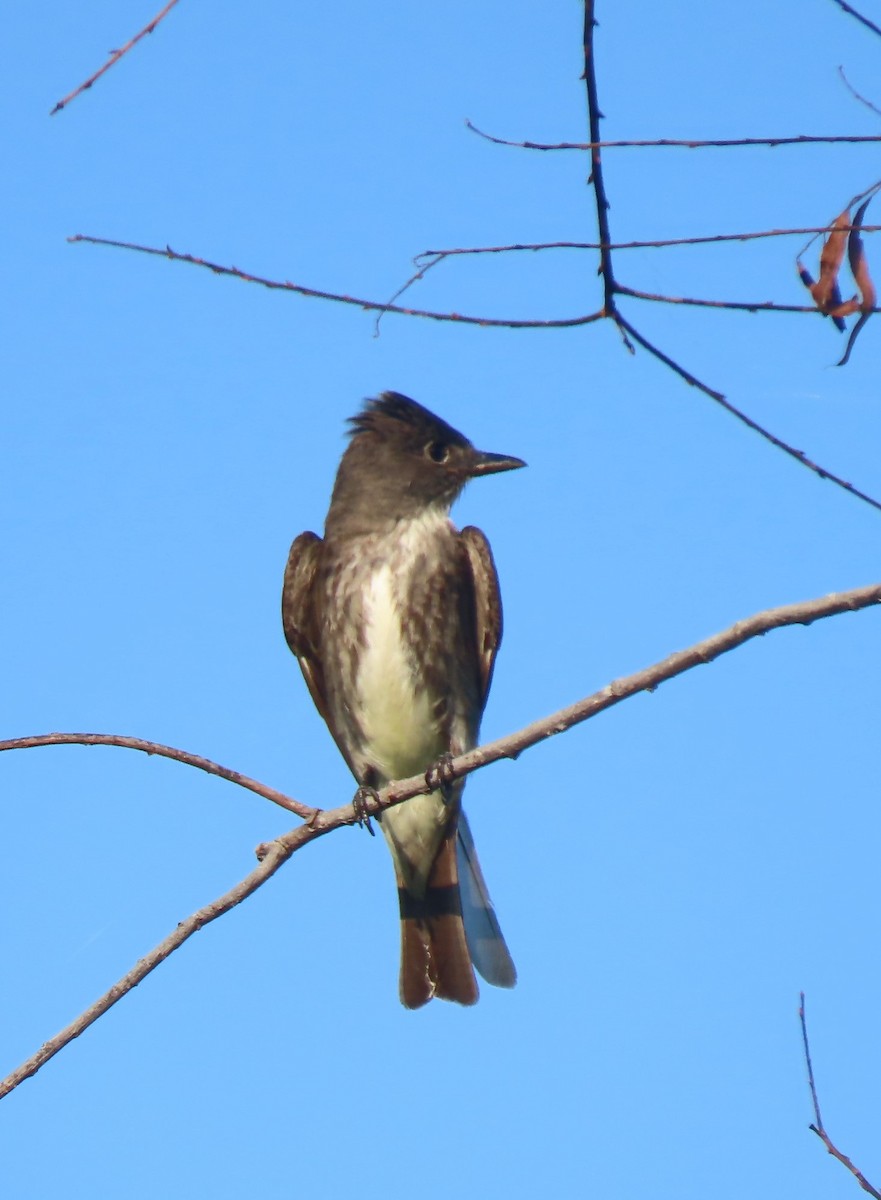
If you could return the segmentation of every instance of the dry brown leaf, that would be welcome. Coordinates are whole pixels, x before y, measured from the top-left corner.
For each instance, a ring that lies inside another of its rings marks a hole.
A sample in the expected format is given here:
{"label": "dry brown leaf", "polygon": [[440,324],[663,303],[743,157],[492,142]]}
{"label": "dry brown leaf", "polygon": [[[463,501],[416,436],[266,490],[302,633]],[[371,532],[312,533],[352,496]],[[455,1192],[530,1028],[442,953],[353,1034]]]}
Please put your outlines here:
{"label": "dry brown leaf", "polygon": [[859,208],[853,219],[853,226],[848,241],[848,255],[850,268],[860,293],[860,310],[865,313],[873,309],[876,303],[876,291],[868,269],[868,265],[861,233],[864,216],[872,197],[868,198]]}
{"label": "dry brown leaf", "polygon": [[864,215],[873,196],[865,200],[857,211],[852,222],[853,226],[848,241],[848,253],[849,265],[860,294],[859,308],[861,315],[851,332],[844,354],[837,365],[842,366],[846,364],[859,334],[871,315],[876,303],[876,291],[869,272],[861,231]]}
{"label": "dry brown leaf", "polygon": [[836,219],[831,226],[829,235],[822,249],[820,259],[820,279],[811,291],[817,305],[823,312],[829,313],[830,308],[841,302],[840,297],[836,301],[834,294],[837,287],[838,274],[847,248],[847,231],[851,223],[849,210],[845,209]]}
{"label": "dry brown leaf", "polygon": [[796,263],[801,280],[808,289],[819,311],[832,319],[839,331],[844,331],[846,327],[841,310],[844,305],[838,283],[838,275],[848,243],[847,231],[851,223],[849,209],[845,209],[832,224],[820,255],[820,278],[816,282],[801,262]]}
{"label": "dry brown leaf", "polygon": [[834,319],[841,319],[861,310],[861,304],[858,298],[855,296],[850,299],[837,304],[835,307],[828,310],[828,315]]}

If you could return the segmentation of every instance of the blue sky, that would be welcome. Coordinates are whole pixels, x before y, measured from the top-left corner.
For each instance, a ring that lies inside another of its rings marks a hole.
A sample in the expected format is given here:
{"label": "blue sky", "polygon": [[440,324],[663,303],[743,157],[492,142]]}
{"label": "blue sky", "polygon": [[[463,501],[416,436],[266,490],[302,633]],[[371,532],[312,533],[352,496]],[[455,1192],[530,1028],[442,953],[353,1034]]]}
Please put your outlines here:
{"label": "blue sky", "polygon": [[[203,754],[325,808],[347,801],[353,784],[311,702],[282,636],[277,606],[288,543],[304,528],[320,530],[348,418],[366,396],[394,387],[433,408],[484,448],[525,457],[530,470],[474,484],[455,511],[490,536],[501,577],[507,628],[483,728],[487,739],[514,729],[757,610],[878,580],[880,515],[771,449],[644,353],[628,355],[612,325],[516,333],[386,316],[377,339],[371,314],[245,285],[179,264],[65,242],[76,232],[165,246],[296,283],[384,300],[411,274],[411,257],[427,248],[596,237],[585,157],[496,148],[465,130],[464,119],[513,140],[584,140],[580,5],[501,4],[180,4],[153,35],[59,116],[48,109],[150,17],[150,4],[96,2],[68,9],[35,0],[7,20],[4,413],[0,499],[3,522],[0,737],[69,729],[135,734]],[[0,1173],[6,1196],[335,1196],[637,1197],[854,1196],[857,1185],[814,1139],[795,1011],[805,989],[823,1112],[832,1135],[878,1185],[878,936],[878,614],[869,611],[771,635],[470,780],[465,797],[491,891],[521,976],[513,993],[484,988],[478,1008],[404,1011],[397,1002],[398,927],[392,873],[382,842],[345,829],[308,847],[251,900],[202,932],[1,1106]],[[2,755],[0,1074],[14,1068],[187,916],[251,870],[254,846],[290,827],[284,812],[215,778],[121,750],[66,747]],[[846,92],[836,68],[877,102],[881,42],[826,0],[718,5],[599,4],[598,77],[607,138],[879,133],[879,119]],[[718,313],[629,302],[621,308],[644,334],[791,443],[879,498],[878,326],[869,323],[847,369],[835,368],[843,342],[820,317]],[[607,153],[606,168],[615,240],[817,225],[878,176],[873,146]],[[408,293],[412,305],[491,316],[564,317],[600,306],[595,255],[552,253],[444,263]],[[618,255],[619,279],[650,291],[803,304],[793,240]]]}

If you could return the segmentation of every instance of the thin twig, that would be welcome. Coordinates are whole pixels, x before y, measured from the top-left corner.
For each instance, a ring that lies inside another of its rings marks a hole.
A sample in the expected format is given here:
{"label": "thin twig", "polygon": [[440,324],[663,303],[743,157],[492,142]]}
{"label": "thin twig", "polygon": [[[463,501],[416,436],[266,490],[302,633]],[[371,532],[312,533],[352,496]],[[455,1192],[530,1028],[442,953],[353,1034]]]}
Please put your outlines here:
{"label": "thin twig", "polygon": [[40,735],[0,740],[0,752],[43,747],[53,745],[93,745],[112,746],[139,751],[151,756],[160,756],[188,765],[236,784],[278,805],[305,820],[311,819],[313,809],[270,787],[245,775],[200,756],[159,743],[125,735],[90,733],[59,732]]}
{"label": "thin twig", "polygon": [[299,846],[320,835],[305,823],[297,829],[271,843],[265,856],[256,868],[230,891],[179,923],[172,932],[76,1019],[41,1046],[38,1051],[0,1082],[0,1100],[26,1079],[34,1075],[41,1067],[103,1015],[196,932],[240,903],[271,877]]}
{"label": "thin twig", "polygon": [[844,0],[833,0],[843,11],[852,16],[861,23],[875,33],[881,36],[881,29],[871,21],[860,13]]}
{"label": "thin twig", "polygon": [[616,312],[615,297],[616,288],[610,246],[612,241],[608,217],[609,204],[605,188],[599,134],[602,115],[599,106],[595,66],[594,35],[596,26],[595,13],[595,0],[585,0],[583,34],[584,79],[587,99],[589,132],[591,140],[591,164],[590,183],[593,188],[600,246],[600,270],[603,278],[604,292],[604,308],[607,315],[614,317]]}
{"label": "thin twig", "polygon": [[644,337],[624,318],[619,314],[618,323],[647,351],[691,385],[695,387],[710,398],[738,420],[771,444],[782,451],[822,479],[827,480],[880,512],[881,502],[809,458],[805,453],[779,438],[730,402],[724,395],[703,383]]}
{"label": "thin twig", "polygon": [[850,82],[845,73],[843,66],[839,65],[838,72],[842,80],[847,88],[856,99],[871,110],[875,114],[881,116],[881,108],[877,107],[874,103],[860,93]]}
{"label": "thin twig", "polygon": [[[518,243],[492,246],[447,248],[435,250],[430,249],[415,255],[413,261],[417,269],[391,297],[389,303],[394,302],[412,286],[423,279],[429,271],[447,259],[454,257],[529,251],[538,252],[549,250],[583,250],[596,251],[604,248],[601,242],[556,241],[537,243]],[[828,232],[828,226],[820,227],[808,227],[689,237],[610,243],[606,248],[611,251],[676,247],[734,242],[808,234],[820,234]],[[881,231],[881,226],[861,226],[860,232],[864,234]],[[815,307],[804,307],[798,311],[817,312]],[[376,319],[377,332],[382,316],[381,312]],[[618,285],[615,290],[619,293],[628,290]],[[854,227],[840,227],[843,232],[849,232]]]}
{"label": "thin twig", "polygon": [[112,51],[107,62],[86,80],[56,104],[50,112],[50,116],[54,115],[65,107],[80,94],[89,88],[143,38],[154,31],[157,26],[178,2],[178,0],[170,0],[163,9],[138,33],[120,49]]}
{"label": "thin twig", "polygon": [[[750,640],[781,627],[810,624],[816,620],[881,604],[881,583],[762,611],[649,667],[612,682],[599,691],[516,732],[486,744],[452,760],[447,767],[450,779],[463,777],[480,768],[503,759],[515,759],[523,751],[569,729],[639,693],[656,691],[660,684],[698,666],[706,664]],[[172,933],[140,961],[88,1009],[0,1082],[0,1099],[33,1074],[133,988],[194,933],[251,895],[298,849],[338,827],[351,824],[357,819],[352,803],[330,810],[311,809],[303,825],[260,848],[261,864],[232,889],[179,924]],[[389,784],[374,798],[364,801],[363,811],[372,815],[430,789],[423,774]],[[200,766],[204,761],[175,751],[176,760]],[[231,771],[223,776],[241,784],[245,778]],[[17,739],[33,745],[49,744],[32,739]]]}
{"label": "thin twig", "polygon": [[[603,243],[566,240],[547,242],[515,243],[487,246],[428,249],[415,255],[413,261],[417,269],[393,295],[390,302],[395,300],[445,259],[460,256],[470,256],[553,250],[598,251],[605,248],[611,251],[664,248],[750,241],[754,240],[828,233],[829,225],[801,227],[660,239],[611,242],[604,247]],[[616,285],[616,292],[631,294],[640,298],[676,303],[706,304],[720,306],[726,302],[687,300],[632,291],[620,285]],[[817,313],[815,306],[780,306],[779,311]],[[757,305],[749,303],[736,304],[732,307],[753,310],[764,307],[775,308],[769,301]],[[863,225],[858,228],[861,234],[881,233],[881,225]],[[839,226],[841,232],[850,232],[855,226]]]}
{"label": "thin twig", "polygon": [[803,991],[800,995],[799,1017],[801,1026],[804,1052],[815,1118],[815,1122],[808,1128],[817,1135],[826,1147],[827,1152],[843,1164],[865,1191],[877,1200],[881,1200],[881,1193],[873,1187],[862,1173],[847,1156],[835,1146],[825,1129],[820,1111],[811,1058],[805,1014],[805,997]]}
{"label": "thin twig", "polygon": [[[449,313],[445,314],[378,303],[311,289],[291,283],[267,279],[244,272],[234,267],[226,267],[186,254],[178,254],[169,247],[163,249],[83,235],[76,235],[68,240],[125,249],[182,262],[208,269],[217,274],[227,275],[274,289],[351,304],[373,311],[388,311],[409,315],[496,327],[535,328],[569,328],[589,324],[609,315],[605,309],[584,316],[546,321],[511,321],[487,318],[466,317]],[[772,444],[777,446],[823,478],[827,479],[880,510],[881,504],[840,477],[816,464],[800,451],[794,449],[727,402],[721,394],[709,388],[640,335],[613,309],[616,322],[622,331],[628,331],[655,357],[675,371],[679,376],[723,405]],[[614,283],[615,291],[641,298],[652,299],[651,295],[641,293]],[[816,313],[814,307],[776,306],[784,311]],[[655,298],[672,303],[702,303],[666,297]],[[741,305],[746,309],[775,308],[769,304]],[[705,302],[710,306],[719,307],[718,302]]]}
{"label": "thin twig", "polygon": [[[625,333],[629,335],[641,346],[686,382],[718,403],[727,405],[724,395],[701,381],[684,367],[662,351],[647,339],[628,321],[619,313],[617,323],[621,326]],[[754,426],[760,431],[762,427]]]}
{"label": "thin twig", "polygon": [[542,143],[531,141],[515,141],[486,133],[467,119],[466,127],[477,135],[494,144],[515,148],[542,151],[579,151],[633,148],[669,148],[690,149],[747,147],[825,144],[853,144],[881,142],[881,135],[804,135],[758,138],[714,139],[710,140],[688,139],[655,139],[601,140],[591,132],[591,142],[570,142]]}
{"label": "thin twig", "polygon": [[[822,227],[816,226],[673,238],[610,243],[608,249],[614,251],[636,249],[648,249],[747,241],[810,234],[820,234],[828,232],[828,224]],[[496,254],[526,251],[537,252],[547,250],[586,250],[595,251],[601,249],[601,242],[555,241],[549,242],[517,243],[489,246],[428,249],[416,255],[413,260],[416,267],[425,268],[436,265],[433,260],[462,255]],[[881,225],[865,225],[860,228],[860,233],[872,233],[881,231]],[[840,227],[847,233],[854,227]]]}
{"label": "thin twig", "polygon": [[823,1125],[815,1083],[805,1016],[805,995],[802,991],[800,995],[799,1014],[805,1059],[811,1096],[815,1117],[816,1128],[822,1129]]}
{"label": "thin twig", "polygon": [[[832,217],[825,228],[820,232],[828,234],[837,221],[839,215],[848,212],[857,205],[876,194],[881,188],[881,179],[874,182],[857,194],[851,197]],[[796,257],[796,261],[800,260],[820,234],[815,234],[799,251]],[[851,225],[838,227],[842,232],[845,228],[849,231],[855,228]]]}
{"label": "thin twig", "polygon": [[686,297],[647,292],[624,285],[619,285],[617,290],[621,294],[649,302],[749,312],[805,313],[822,317],[826,316],[814,306],[781,304],[771,301],[760,301],[748,302],[716,300],[693,297]]}
{"label": "thin twig", "polygon": [[590,180],[594,189],[601,250],[601,271],[604,282],[604,313],[615,321],[628,350],[633,351],[634,340],[691,386],[695,387],[767,441],[822,478],[827,479],[881,512],[881,502],[811,460],[802,452],[779,438],[728,401],[723,394],[711,388],[638,332],[634,326],[622,316],[616,305],[616,294],[660,302],[746,310],[816,312],[815,308],[804,306],[783,306],[767,302],[752,304],[706,301],[649,294],[618,284],[614,275],[610,248],[612,244],[608,220],[608,204],[603,177],[599,133],[600,112],[594,63],[595,0],[584,0],[584,72],[588,104],[591,159],[592,166]]}
{"label": "thin twig", "polygon": [[599,312],[569,318],[541,320],[533,319],[525,320],[470,316],[452,312],[440,312],[409,308],[311,288],[288,281],[273,280],[244,271],[234,266],[225,266],[188,254],[177,253],[170,248],[152,247],[129,242],[77,234],[66,239],[71,243],[81,243],[118,248],[168,259],[207,269],[216,274],[235,278],[273,290],[281,290],[299,295],[351,305],[369,311],[389,312],[441,321],[490,327],[519,328],[571,328],[589,324],[602,318],[605,313]]}

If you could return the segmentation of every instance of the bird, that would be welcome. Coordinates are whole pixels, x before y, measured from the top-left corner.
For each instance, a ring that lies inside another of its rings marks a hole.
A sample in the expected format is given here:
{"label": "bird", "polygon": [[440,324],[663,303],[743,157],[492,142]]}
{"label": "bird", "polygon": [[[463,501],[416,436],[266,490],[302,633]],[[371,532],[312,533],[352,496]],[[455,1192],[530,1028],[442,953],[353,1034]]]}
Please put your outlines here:
{"label": "bird", "polygon": [[513,988],[517,973],[490,900],[462,804],[463,779],[452,781],[443,772],[451,758],[475,747],[503,631],[498,577],[487,538],[473,525],[457,530],[448,512],[469,480],[526,466],[520,457],[478,451],[465,436],[415,401],[397,392],[382,392],[349,420],[351,438],[339,464],[322,538],[311,532],[301,533],[292,544],[284,574],[281,617],[286,639],[300,666],[315,705],[359,785],[355,803],[394,780],[425,772],[431,790],[383,811],[378,818],[394,864],[401,920],[400,1000],[412,1010],[436,997],[470,1006],[479,996],[474,969],[491,985]]}

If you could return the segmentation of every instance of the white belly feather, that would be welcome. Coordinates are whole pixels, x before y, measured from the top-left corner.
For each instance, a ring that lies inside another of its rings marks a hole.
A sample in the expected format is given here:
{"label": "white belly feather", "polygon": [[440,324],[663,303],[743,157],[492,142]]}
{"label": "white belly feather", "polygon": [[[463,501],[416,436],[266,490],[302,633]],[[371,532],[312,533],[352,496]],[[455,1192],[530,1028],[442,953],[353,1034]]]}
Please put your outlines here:
{"label": "white belly feather", "polygon": [[[402,635],[401,616],[395,596],[390,565],[382,565],[374,572],[364,603],[365,630],[363,647],[359,660],[357,680],[359,718],[369,759],[385,781],[422,773],[448,748],[437,739],[436,718],[426,692],[418,686],[411,656]],[[449,819],[449,809],[439,792],[414,798],[382,814],[382,829],[409,885],[419,892],[423,887]]]}
{"label": "white belly feather", "polygon": [[373,576],[365,605],[365,643],[360,658],[357,682],[362,727],[372,762],[387,779],[402,778],[425,769],[440,752],[433,731],[433,718],[427,696],[416,688],[413,666],[402,636],[401,621],[392,586],[391,568],[384,564]]}

